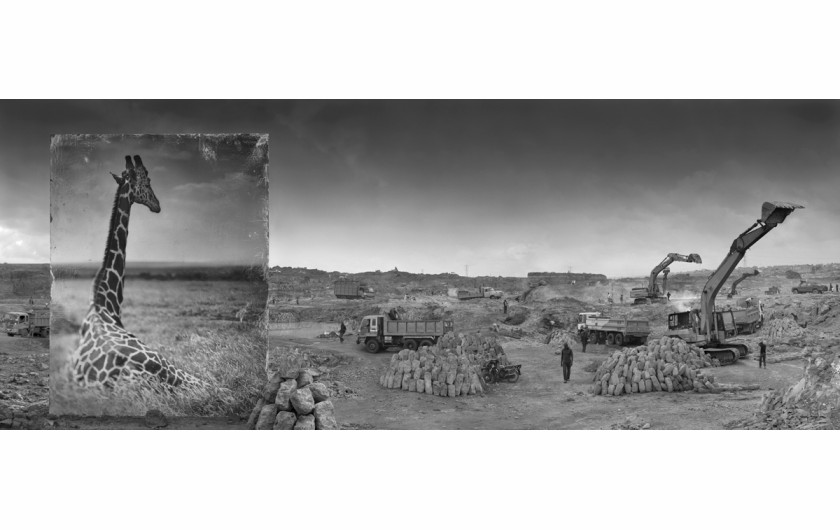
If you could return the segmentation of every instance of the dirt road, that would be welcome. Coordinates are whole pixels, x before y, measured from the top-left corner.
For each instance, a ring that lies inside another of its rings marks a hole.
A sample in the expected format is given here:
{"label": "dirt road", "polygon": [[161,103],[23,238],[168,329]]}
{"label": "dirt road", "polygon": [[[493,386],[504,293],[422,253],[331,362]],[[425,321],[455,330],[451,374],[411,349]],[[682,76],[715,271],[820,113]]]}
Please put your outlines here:
{"label": "dirt road", "polygon": [[720,394],[700,394],[693,392],[636,394],[617,397],[592,396],[587,392],[594,375],[582,369],[589,361],[605,359],[609,351],[606,346],[589,346],[584,354],[576,347],[571,382],[563,384],[559,358],[548,345],[512,340],[503,344],[512,363],[522,364],[522,376],[518,382],[492,385],[486,395],[446,398],[388,389],[379,386],[378,379],[394,352],[371,354],[355,343],[355,336],[348,336],[342,344],[335,340],[315,339],[303,329],[301,333],[271,331],[270,346],[294,346],[334,354],[344,361],[332,370],[331,377],[347,386],[349,398],[334,398],[337,418],[344,428],[393,429],[606,429],[648,425],[652,429],[722,429],[727,422],[752,416],[766,391],[794,382],[801,377],[801,365],[795,362],[774,364],[759,371],[756,360],[742,360],[731,366],[705,369],[719,382],[744,385],[759,384],[760,391],[725,392]]}

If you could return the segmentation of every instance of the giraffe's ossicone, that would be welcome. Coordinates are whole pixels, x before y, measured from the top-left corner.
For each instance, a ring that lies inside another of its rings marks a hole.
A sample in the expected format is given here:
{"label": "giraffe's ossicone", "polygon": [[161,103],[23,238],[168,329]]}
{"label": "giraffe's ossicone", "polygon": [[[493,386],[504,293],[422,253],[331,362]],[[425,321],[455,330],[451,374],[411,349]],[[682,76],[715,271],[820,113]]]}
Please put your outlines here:
{"label": "giraffe's ossicone", "polygon": [[207,387],[205,382],[175,367],[168,361],[125,329],[121,320],[120,311],[123,300],[123,288],[129,217],[132,203],[145,204],[154,214],[161,211],[159,202],[151,186],[151,181],[140,157],[126,156],[126,168],[120,176],[112,174],[118,185],[111,216],[103,262],[94,280],[91,305],[81,327],[80,343],[73,356],[73,370],[76,381],[83,386],[102,386],[110,388],[125,382],[156,382],[170,387],[191,386]]}

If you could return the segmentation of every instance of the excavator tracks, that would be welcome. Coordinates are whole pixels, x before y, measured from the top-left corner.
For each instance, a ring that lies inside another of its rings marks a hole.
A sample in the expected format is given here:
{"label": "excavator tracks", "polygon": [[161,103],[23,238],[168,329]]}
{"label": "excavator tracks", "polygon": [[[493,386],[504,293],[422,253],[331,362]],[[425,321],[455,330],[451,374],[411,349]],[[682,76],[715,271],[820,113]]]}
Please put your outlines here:
{"label": "excavator tracks", "polygon": [[720,348],[705,348],[704,352],[710,355],[713,359],[717,359],[722,367],[723,366],[734,364],[741,356],[741,352],[738,347],[732,346],[734,347]]}

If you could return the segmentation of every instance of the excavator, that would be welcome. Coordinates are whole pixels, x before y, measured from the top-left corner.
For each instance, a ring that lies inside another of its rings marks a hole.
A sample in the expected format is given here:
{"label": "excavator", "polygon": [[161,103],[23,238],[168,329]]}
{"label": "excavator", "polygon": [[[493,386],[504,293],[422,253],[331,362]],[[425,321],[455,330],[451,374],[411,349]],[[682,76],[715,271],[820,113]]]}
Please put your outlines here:
{"label": "excavator", "polygon": [[[651,272],[648,287],[640,287],[631,289],[631,296],[634,300],[634,304],[652,303],[652,301],[663,299],[666,289],[667,276],[670,270],[667,266],[676,261],[702,263],[701,257],[697,254],[682,255],[675,253],[669,253],[664,260],[655,267]],[[656,282],[656,277],[663,272],[663,287],[661,292]]]}
{"label": "excavator", "polygon": [[727,298],[733,298],[733,296],[738,294],[736,288],[741,282],[748,278],[759,275],[759,270],[755,269],[753,272],[749,272],[745,273],[739,278],[733,281],[729,293],[727,294]]}
{"label": "excavator", "polygon": [[727,255],[705,284],[701,295],[700,308],[685,312],[669,314],[667,336],[680,338],[699,347],[722,365],[731,364],[746,356],[748,349],[746,345],[737,343],[727,343],[726,339],[736,333],[734,318],[731,311],[715,311],[715,299],[720,289],[746,254],[747,250],[770,231],[785,220],[792,211],[805,207],[791,203],[767,201],[762,206],[761,217],[734,240]]}

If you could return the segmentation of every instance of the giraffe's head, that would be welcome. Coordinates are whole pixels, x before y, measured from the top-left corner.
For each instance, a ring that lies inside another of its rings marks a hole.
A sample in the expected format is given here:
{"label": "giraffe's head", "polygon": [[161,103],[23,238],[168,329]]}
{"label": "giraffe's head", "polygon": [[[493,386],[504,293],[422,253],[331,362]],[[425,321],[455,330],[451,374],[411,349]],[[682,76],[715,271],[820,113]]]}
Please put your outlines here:
{"label": "giraffe's head", "polygon": [[130,156],[126,156],[126,168],[120,176],[112,174],[117,182],[121,185],[127,183],[129,187],[129,197],[131,202],[145,205],[154,213],[159,213],[161,210],[159,202],[151,186],[151,182],[147,171],[142,162],[140,156],[135,155],[133,164]]}

